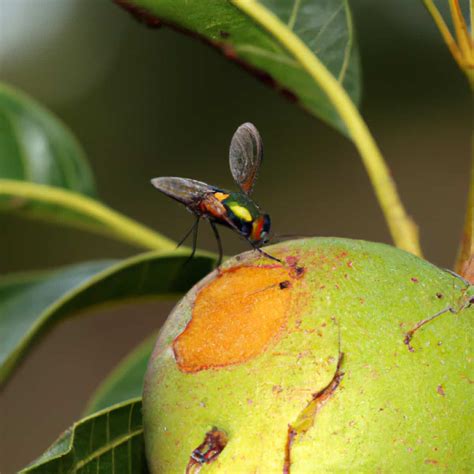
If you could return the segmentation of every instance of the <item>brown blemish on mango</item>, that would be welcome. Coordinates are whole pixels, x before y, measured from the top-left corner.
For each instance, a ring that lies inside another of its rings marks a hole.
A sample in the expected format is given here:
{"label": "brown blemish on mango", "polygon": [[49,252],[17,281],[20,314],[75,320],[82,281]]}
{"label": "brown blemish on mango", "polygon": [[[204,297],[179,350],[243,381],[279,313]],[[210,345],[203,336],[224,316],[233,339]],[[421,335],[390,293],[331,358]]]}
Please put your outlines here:
{"label": "brown blemish on mango", "polygon": [[203,465],[213,462],[220,454],[227,444],[228,440],[226,433],[214,427],[212,430],[206,433],[204,441],[192,452],[185,473],[188,474],[197,474],[200,472]]}
{"label": "brown blemish on mango", "polygon": [[288,425],[287,439],[285,447],[285,455],[283,469],[283,474],[290,474],[291,463],[292,461],[291,456],[292,446],[297,436],[304,434],[313,426],[317,414],[332,396],[339,386],[344,375],[341,369],[344,354],[340,352],[337,364],[336,371],[331,381],[324,388],[313,395],[312,399],[301,412],[295,422]]}
{"label": "brown blemish on mango", "polygon": [[261,354],[272,340],[276,340],[281,330],[286,324],[293,291],[296,281],[285,267],[275,265],[262,267],[243,266],[224,271],[197,294],[192,313],[192,317],[185,329],[173,342],[173,350],[179,369],[185,372],[197,372],[205,369],[224,367],[245,362]]}

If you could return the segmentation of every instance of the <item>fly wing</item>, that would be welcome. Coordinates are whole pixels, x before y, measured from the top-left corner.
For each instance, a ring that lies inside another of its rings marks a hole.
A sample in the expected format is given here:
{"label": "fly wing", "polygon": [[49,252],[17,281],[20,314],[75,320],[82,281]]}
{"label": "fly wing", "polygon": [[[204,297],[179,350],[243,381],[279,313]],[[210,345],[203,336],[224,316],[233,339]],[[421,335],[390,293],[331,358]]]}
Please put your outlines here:
{"label": "fly wing", "polygon": [[238,127],[231,141],[229,155],[230,167],[232,175],[235,181],[246,194],[251,194],[263,157],[263,143],[259,133],[255,126],[251,123],[247,122]]}
{"label": "fly wing", "polygon": [[185,178],[173,177],[159,177],[151,179],[151,184],[156,188],[166,195],[182,203],[188,207],[192,207],[201,201],[206,194],[214,192],[215,188],[205,183],[195,180]]}

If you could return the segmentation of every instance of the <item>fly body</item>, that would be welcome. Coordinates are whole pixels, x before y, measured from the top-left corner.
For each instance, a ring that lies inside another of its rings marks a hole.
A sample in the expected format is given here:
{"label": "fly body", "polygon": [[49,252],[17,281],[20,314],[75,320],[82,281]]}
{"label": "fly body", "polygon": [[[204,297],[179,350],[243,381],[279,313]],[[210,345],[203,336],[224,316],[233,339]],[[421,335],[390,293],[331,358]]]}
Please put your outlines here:
{"label": "fly body", "polygon": [[163,193],[185,205],[187,209],[196,216],[195,223],[179,244],[180,246],[188,236],[193,232],[193,249],[190,258],[194,255],[196,249],[198,224],[201,218],[209,220],[217,241],[219,249],[219,258],[218,265],[220,265],[223,255],[221,242],[216,224],[222,225],[233,230],[246,239],[257,251],[274,260],[279,260],[263,251],[260,247],[268,241],[271,224],[269,215],[262,212],[250,196],[263,158],[263,145],[259,132],[252,123],[244,123],[236,130],[231,141],[229,153],[230,168],[234,180],[240,188],[241,192],[231,192],[196,180],[176,177],[160,177],[152,179],[152,184]]}

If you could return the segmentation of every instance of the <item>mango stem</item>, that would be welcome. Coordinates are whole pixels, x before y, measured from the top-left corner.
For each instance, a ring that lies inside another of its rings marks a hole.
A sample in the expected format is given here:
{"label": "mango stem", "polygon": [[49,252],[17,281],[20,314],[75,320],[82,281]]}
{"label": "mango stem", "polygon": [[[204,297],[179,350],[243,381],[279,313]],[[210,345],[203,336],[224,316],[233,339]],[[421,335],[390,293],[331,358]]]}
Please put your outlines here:
{"label": "mango stem", "polygon": [[417,227],[405,211],[389,169],[367,126],[356,107],[342,86],[299,37],[295,34],[270,11],[258,1],[252,0],[230,0],[234,5],[245,13],[269,32],[288,50],[326,94],[344,122],[355,145],[358,150],[370,179],[376,195],[383,212],[391,234],[396,246],[419,256],[422,254],[419,242]]}

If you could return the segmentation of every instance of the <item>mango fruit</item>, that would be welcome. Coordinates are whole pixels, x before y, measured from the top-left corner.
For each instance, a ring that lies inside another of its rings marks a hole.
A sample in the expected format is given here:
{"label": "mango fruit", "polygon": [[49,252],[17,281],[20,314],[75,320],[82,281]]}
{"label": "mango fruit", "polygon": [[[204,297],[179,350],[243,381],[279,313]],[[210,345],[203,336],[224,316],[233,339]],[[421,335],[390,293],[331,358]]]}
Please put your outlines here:
{"label": "mango fruit", "polygon": [[474,377],[472,368],[474,288],[461,278],[408,253],[383,244],[336,238],[312,238],[283,242],[264,249],[282,262],[278,263],[253,250],[230,259],[192,288],[173,310],[160,333],[145,378],[143,405],[146,453],[151,473],[318,473],[471,472],[474,467],[473,449]]}

